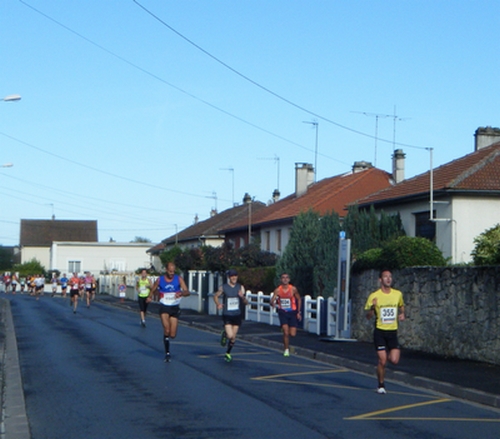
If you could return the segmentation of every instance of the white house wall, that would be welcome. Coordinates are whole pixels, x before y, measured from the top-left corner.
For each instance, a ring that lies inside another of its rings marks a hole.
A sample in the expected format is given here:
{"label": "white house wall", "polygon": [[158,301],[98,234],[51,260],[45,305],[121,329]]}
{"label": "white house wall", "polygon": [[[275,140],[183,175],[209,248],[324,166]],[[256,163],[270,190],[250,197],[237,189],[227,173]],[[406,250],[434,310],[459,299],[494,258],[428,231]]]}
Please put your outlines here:
{"label": "white house wall", "polygon": [[[474,238],[486,230],[500,223],[500,199],[491,197],[476,197],[453,196],[447,200],[441,199],[435,200],[434,207],[436,222],[436,244],[446,258],[450,258],[451,263],[466,263],[472,261],[471,254],[474,247]],[[405,232],[409,236],[415,236],[415,213],[430,211],[429,201],[420,202],[400,205],[396,208],[383,208],[385,214],[394,214],[399,212]]]}
{"label": "white house wall", "polygon": [[[282,255],[284,250],[288,243],[290,238],[291,228],[292,228],[290,224],[281,224],[280,226],[270,227],[262,227],[260,233],[261,246],[261,250],[265,251],[269,251],[278,255]],[[278,236],[280,230],[281,232],[281,249],[278,249]],[[269,248],[267,248],[267,235],[269,232]]]}
{"label": "white house wall", "polygon": [[80,272],[89,271],[96,276],[102,272],[116,270],[120,272],[132,272],[140,268],[145,267],[149,268],[150,264],[150,258],[146,251],[151,247],[151,243],[138,244],[134,243],[68,243],[54,242],[52,246],[52,259],[49,266],[53,270],[59,270],[65,273],[69,272],[69,261],[80,261],[81,265]]}
{"label": "white house wall", "polygon": [[25,263],[29,262],[34,259],[40,262],[42,266],[46,268],[50,267],[50,247],[23,247],[21,250],[21,263]]}
{"label": "white house wall", "polygon": [[[400,205],[395,208],[386,208],[382,209],[386,214],[391,215],[396,214],[399,212],[402,224],[407,236],[414,237],[416,233],[416,227],[415,214],[430,211],[430,206],[429,201],[425,200],[420,202],[404,204]],[[453,251],[451,239],[452,233],[452,224],[448,221],[436,221],[436,244],[445,258],[453,257],[452,254]],[[434,204],[433,209],[436,212],[435,217],[440,219],[451,218],[450,205],[449,201],[440,200]]]}
{"label": "white house wall", "polygon": [[457,262],[468,262],[472,260],[470,255],[475,246],[473,240],[487,229],[491,228],[500,223],[500,198],[486,197],[480,198],[476,196],[475,199],[463,197],[454,197],[453,202],[453,215],[456,220],[457,236]]}

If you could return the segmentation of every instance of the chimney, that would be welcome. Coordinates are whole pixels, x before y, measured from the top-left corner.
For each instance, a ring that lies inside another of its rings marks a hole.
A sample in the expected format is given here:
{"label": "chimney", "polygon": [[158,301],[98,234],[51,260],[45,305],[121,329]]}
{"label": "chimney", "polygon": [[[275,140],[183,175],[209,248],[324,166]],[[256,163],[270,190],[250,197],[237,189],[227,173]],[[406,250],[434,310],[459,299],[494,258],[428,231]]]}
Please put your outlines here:
{"label": "chimney", "polygon": [[405,178],[405,154],[402,149],[395,149],[392,158],[392,162],[393,168],[392,172],[394,181],[396,184],[402,182]]}
{"label": "chimney", "polygon": [[273,203],[277,203],[275,202],[279,201],[280,197],[280,193],[278,189],[276,189],[273,191],[272,198]]}
{"label": "chimney", "polygon": [[371,162],[361,161],[357,161],[353,163],[352,172],[354,173],[361,172],[361,171],[372,168],[373,166]]}
{"label": "chimney", "polygon": [[247,193],[245,193],[243,199],[243,204],[249,204],[253,201],[252,200],[251,196]]}
{"label": "chimney", "polygon": [[489,126],[487,127],[479,127],[474,134],[475,138],[475,151],[480,149],[491,145],[500,141],[500,128],[494,128]]}
{"label": "chimney", "polygon": [[308,187],[314,180],[314,169],[312,164],[306,163],[295,163],[295,173],[296,177],[295,192],[296,197],[299,197],[307,192]]}
{"label": "chimney", "polygon": [[210,216],[211,218],[217,215],[217,210],[214,208],[212,208],[210,212]]}

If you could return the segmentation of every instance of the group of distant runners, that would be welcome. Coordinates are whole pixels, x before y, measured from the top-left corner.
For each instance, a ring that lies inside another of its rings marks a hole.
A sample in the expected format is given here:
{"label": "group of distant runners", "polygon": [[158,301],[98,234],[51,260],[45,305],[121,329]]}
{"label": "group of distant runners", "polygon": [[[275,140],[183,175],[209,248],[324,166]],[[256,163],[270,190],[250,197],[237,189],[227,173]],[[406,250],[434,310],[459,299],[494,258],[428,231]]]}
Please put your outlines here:
{"label": "group of distant runners", "polygon": [[[77,273],[73,273],[71,278],[68,278],[64,272],[60,278],[54,273],[50,281],[52,292],[51,296],[54,297],[60,286],[62,298],[66,298],[69,287],[70,303],[75,314],[78,304],[78,299],[86,299],[87,308],[95,298],[97,283],[95,277],[89,272],[85,272],[81,277]],[[9,293],[16,294],[18,283],[20,286],[19,292],[22,294],[26,291],[29,295],[33,296],[38,300],[45,290],[46,280],[43,274],[29,275],[19,279],[16,274],[5,273],[0,279],[4,286],[5,293]]]}
{"label": "group of distant runners", "polygon": [[[386,394],[384,378],[387,362],[398,364],[400,357],[400,347],[397,334],[398,322],[405,320],[403,295],[400,291],[392,288],[392,274],[390,270],[381,270],[379,277],[380,288],[369,295],[365,305],[366,317],[371,320],[375,315],[375,325],[373,339],[378,358],[377,371],[378,386],[377,393]],[[136,284],[140,312],[141,326],[146,327],[146,316],[148,304],[156,297],[159,303],[159,313],[163,330],[163,342],[165,353],[164,362],[171,362],[170,341],[176,337],[180,312],[180,303],[182,298],[190,294],[182,277],[177,274],[175,264],[171,262],[166,265],[166,272],[153,282],[149,279],[147,270],[142,270]],[[245,306],[248,305],[244,287],[238,281],[238,272],[232,269],[227,271],[227,282],[221,285],[213,297],[216,307],[222,312],[223,329],[221,335],[221,344],[226,350],[224,357],[226,362],[232,362],[232,352],[238,332],[243,320]],[[290,357],[290,337],[295,337],[299,323],[302,319],[301,308],[301,297],[296,287],[290,283],[289,273],[282,273],[280,277],[280,285],[273,291],[270,301],[271,308],[277,308],[283,339],[283,357]]]}

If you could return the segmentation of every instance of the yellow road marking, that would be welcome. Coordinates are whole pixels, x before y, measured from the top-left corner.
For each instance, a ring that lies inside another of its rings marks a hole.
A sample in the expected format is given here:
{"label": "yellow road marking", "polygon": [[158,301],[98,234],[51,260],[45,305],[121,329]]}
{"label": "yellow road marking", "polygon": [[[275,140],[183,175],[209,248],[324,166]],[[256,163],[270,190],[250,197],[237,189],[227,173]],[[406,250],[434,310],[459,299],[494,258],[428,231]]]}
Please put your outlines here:
{"label": "yellow road marking", "polygon": [[452,401],[452,399],[446,398],[442,398],[440,399],[432,400],[418,403],[400,406],[368,413],[361,415],[356,416],[347,418],[344,419],[349,420],[357,420],[373,418],[374,419],[380,419],[378,416],[382,414],[392,413],[398,411],[406,410],[418,407],[434,404]]}
{"label": "yellow road marking", "polygon": [[343,372],[349,372],[349,370],[347,369],[327,369],[329,370],[315,371],[297,372],[291,373],[287,373],[272,375],[265,376],[252,378],[254,380],[272,380],[278,378],[284,377],[301,376],[307,375],[326,374],[336,373]]}
{"label": "yellow road marking", "polygon": [[442,421],[451,422],[455,421],[470,422],[479,422],[500,423],[500,419],[482,418],[447,418],[425,417],[376,417],[374,418],[363,418],[359,419],[349,418],[343,418],[346,420],[374,421]]}

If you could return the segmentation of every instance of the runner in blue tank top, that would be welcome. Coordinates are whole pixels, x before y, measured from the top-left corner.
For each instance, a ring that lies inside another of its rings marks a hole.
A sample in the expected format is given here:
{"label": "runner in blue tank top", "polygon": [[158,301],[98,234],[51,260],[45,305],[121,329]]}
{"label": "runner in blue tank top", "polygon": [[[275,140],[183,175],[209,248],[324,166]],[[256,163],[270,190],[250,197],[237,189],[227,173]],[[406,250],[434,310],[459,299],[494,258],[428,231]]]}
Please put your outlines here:
{"label": "runner in blue tank top", "polygon": [[166,273],[158,278],[150,292],[148,297],[150,300],[157,291],[159,298],[160,307],[159,312],[163,328],[163,338],[165,350],[165,362],[170,362],[170,338],[173,339],[176,337],[178,325],[178,319],[180,312],[179,304],[182,298],[190,295],[183,278],[175,273],[176,267],[174,263],[170,262],[166,264]]}

